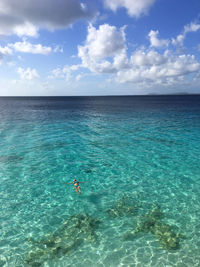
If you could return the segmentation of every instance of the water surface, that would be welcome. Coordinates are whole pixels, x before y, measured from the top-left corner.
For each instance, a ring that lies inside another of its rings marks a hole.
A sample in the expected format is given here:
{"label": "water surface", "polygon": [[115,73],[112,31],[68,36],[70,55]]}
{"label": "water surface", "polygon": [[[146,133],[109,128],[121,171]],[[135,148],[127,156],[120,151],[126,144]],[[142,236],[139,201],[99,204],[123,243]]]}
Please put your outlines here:
{"label": "water surface", "polygon": [[[200,153],[200,96],[155,96],[141,97],[108,97],[24,98],[0,98],[0,251],[0,266],[18,267],[25,266],[90,266],[95,267],[138,266],[180,266],[200,266],[200,169],[199,165]],[[162,239],[154,229],[166,227],[170,228],[164,234],[174,233],[178,241],[177,247],[171,248],[164,246]],[[138,228],[156,208],[164,215],[156,219],[155,227],[135,233]],[[88,182],[81,185],[82,195],[77,195],[71,186],[62,183],[71,182],[74,178]],[[134,207],[135,211],[126,207]]]}

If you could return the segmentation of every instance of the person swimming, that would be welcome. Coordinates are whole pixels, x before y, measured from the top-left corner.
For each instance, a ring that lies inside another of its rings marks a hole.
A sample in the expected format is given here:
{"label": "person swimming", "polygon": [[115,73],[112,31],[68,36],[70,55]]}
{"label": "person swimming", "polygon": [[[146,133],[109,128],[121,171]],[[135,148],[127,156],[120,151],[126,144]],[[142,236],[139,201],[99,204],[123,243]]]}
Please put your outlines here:
{"label": "person swimming", "polygon": [[75,188],[76,192],[81,194],[81,189],[79,184],[82,183],[87,183],[87,181],[81,182],[80,182],[75,179],[72,181],[74,182],[66,183],[63,184],[73,184],[74,186],[74,190]]}
{"label": "person swimming", "polygon": [[79,183],[76,179],[73,180],[74,188],[76,191],[76,192],[81,194],[81,191]]}

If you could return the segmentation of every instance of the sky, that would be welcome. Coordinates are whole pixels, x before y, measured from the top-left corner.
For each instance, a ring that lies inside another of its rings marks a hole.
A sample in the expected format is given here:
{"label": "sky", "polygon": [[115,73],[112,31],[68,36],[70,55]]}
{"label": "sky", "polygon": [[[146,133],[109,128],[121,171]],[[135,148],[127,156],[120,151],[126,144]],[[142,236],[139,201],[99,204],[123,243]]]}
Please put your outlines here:
{"label": "sky", "polygon": [[55,0],[0,0],[0,96],[62,96],[95,95],[132,95],[155,94],[193,93],[200,93],[200,0],[194,0]]}

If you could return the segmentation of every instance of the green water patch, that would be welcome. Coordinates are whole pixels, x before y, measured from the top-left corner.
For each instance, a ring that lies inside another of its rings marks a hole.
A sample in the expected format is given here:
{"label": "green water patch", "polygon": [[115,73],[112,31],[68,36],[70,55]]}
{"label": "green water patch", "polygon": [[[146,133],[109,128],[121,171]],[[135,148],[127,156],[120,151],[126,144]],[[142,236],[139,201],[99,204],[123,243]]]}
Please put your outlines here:
{"label": "green water patch", "polygon": [[55,232],[48,234],[41,238],[37,240],[30,238],[27,240],[30,244],[32,248],[26,256],[25,259],[25,263],[32,267],[41,266],[46,261],[55,259],[63,256],[68,255],[72,252],[77,250],[84,242],[97,242],[97,236],[95,232],[100,222],[98,219],[92,217],[87,214],[76,214],[78,215],[73,215],[66,220]]}
{"label": "green water patch", "polygon": [[166,223],[162,221],[164,217],[164,213],[162,211],[159,206],[155,205],[154,206],[151,211],[140,217],[138,222],[136,228],[134,229],[130,232],[125,234],[124,237],[125,240],[130,240],[134,238],[140,233],[149,233],[154,234],[155,238],[159,240],[163,248],[167,250],[176,250],[180,248],[180,240],[184,238],[183,234],[180,233],[177,229],[175,230],[173,226]]}

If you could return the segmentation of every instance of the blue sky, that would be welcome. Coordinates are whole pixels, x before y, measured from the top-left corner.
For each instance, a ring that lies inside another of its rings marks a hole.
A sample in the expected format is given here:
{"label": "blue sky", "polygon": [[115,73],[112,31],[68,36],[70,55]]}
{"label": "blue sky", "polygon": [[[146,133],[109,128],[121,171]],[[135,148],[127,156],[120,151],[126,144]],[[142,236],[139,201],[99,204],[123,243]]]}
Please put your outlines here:
{"label": "blue sky", "polygon": [[194,0],[82,0],[19,0],[0,0],[0,96],[25,95],[29,96],[70,95],[111,95],[163,93],[174,93],[179,92],[200,93],[200,0]]}

